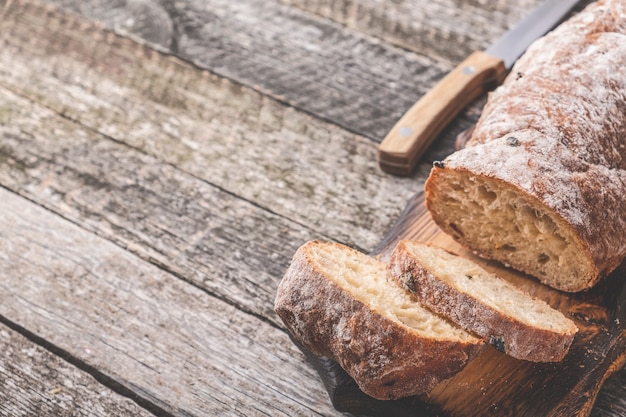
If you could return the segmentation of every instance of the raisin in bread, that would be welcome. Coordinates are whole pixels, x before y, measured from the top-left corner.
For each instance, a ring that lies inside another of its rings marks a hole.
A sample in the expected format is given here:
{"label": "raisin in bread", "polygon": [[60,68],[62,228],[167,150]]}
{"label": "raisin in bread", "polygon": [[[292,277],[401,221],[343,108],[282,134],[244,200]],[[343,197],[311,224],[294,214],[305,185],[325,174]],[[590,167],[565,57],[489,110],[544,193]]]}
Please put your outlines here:
{"label": "raisin in bread", "polygon": [[408,290],[416,295],[422,304],[453,321],[469,331],[482,337],[499,350],[518,359],[540,362],[553,362],[563,360],[578,330],[572,321],[543,301],[532,297],[506,281],[486,271],[472,261],[458,256],[439,248],[425,244],[404,240],[398,243],[391,256],[389,266],[391,274]]}
{"label": "raisin in bread", "polygon": [[626,1],[608,0],[592,4],[531,46],[515,65],[503,85],[492,93],[466,147],[435,164],[425,185],[427,206],[435,222],[455,239],[481,256],[499,261],[534,276],[547,285],[570,293],[587,289],[618,266],[626,256],[626,113]]}
{"label": "raisin in bread", "polygon": [[299,248],[278,288],[275,304],[275,309],[296,341],[315,354],[333,358],[355,380],[364,393],[378,399],[392,399],[421,394],[431,389],[439,382],[459,372],[484,346],[483,341],[435,315],[418,303],[413,296],[402,288],[389,276],[386,264],[341,244],[311,241]]}

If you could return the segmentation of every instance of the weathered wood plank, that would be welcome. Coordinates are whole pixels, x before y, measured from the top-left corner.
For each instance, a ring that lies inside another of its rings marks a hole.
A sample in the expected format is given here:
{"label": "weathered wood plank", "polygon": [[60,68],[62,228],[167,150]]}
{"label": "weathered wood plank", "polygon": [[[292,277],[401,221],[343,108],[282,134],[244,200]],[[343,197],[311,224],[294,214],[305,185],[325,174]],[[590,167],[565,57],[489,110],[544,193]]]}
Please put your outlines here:
{"label": "weathered wood plank", "polygon": [[[55,193],[53,185],[52,190],[45,187],[49,182],[51,177],[48,177],[44,175],[46,172],[44,168],[52,166],[53,161],[48,161],[51,165],[39,165],[40,169],[37,173],[37,168],[33,169],[33,182],[30,183],[24,188],[28,191],[21,191],[24,192],[32,192],[31,196],[37,194],[33,190],[39,191],[42,195],[46,195],[49,191],[52,195],[49,200],[54,202],[45,203],[54,208],[56,204],[59,204],[55,207],[62,207],[61,213],[64,210],[70,211],[74,209],[77,214],[77,218],[81,219],[83,227],[85,227],[91,230],[98,230],[98,232],[104,234],[108,234],[108,236],[119,236],[114,238],[118,243],[124,241],[120,236],[126,236],[123,228],[119,228],[117,224],[126,222],[130,223],[129,219],[139,220],[142,218],[136,217],[132,217],[141,212],[140,211],[128,217],[121,222],[117,223],[117,217],[120,216],[122,217],[126,215],[124,212],[126,210],[121,210],[112,217],[116,220],[110,222],[106,219],[102,221],[99,220],[98,216],[92,217],[85,216],[80,213],[80,209],[72,208],[72,205],[64,205],[68,202],[72,203],[72,199],[75,194],[68,192],[66,186],[59,187],[63,190],[63,193]],[[176,180],[172,181],[168,178],[167,182],[170,182],[171,188],[165,188],[167,187],[160,188],[159,186],[155,186],[155,189],[168,191],[177,189],[179,183]],[[96,193],[92,190],[91,190],[80,198],[88,198],[85,196],[93,196],[100,197],[105,194],[106,190],[101,190],[99,194]],[[137,244],[132,243],[139,241],[141,245],[142,240],[140,239],[133,240],[134,239],[129,239],[127,244],[130,250],[134,250],[137,248]],[[80,184],[84,184],[87,180],[96,182],[93,178],[87,176],[81,181],[77,181],[72,185],[81,188]],[[161,173],[160,169],[155,169],[149,168],[149,175],[154,177],[158,177]],[[94,172],[98,173],[95,177],[96,180],[107,170],[103,168],[97,168]],[[9,119],[8,112],[3,114],[0,110],[0,122],[3,120],[7,121],[11,119]],[[71,78],[71,73],[66,71],[61,73],[67,78]],[[119,200],[115,200],[115,203],[123,202],[124,197],[119,197]],[[81,82],[84,82],[79,80],[79,82],[77,82],[78,86],[75,85],[74,88],[81,88]],[[33,159],[24,158],[22,162],[32,162]],[[74,153],[67,153],[66,156],[76,156],[80,154]],[[172,199],[174,206],[176,201],[180,202],[181,200],[178,199],[179,195],[178,197]],[[152,238],[149,236],[161,236],[157,234],[147,236],[149,241]],[[88,128],[84,133],[85,135],[89,136]],[[160,106],[154,106],[153,109],[160,109]],[[276,229],[275,232],[279,233],[283,230]],[[127,172],[131,170],[123,171],[121,170],[117,173]],[[93,85],[88,85],[86,87],[95,88]],[[103,202],[102,198],[99,200],[94,200],[98,202]],[[128,109],[133,107],[121,107],[124,109]],[[146,237],[140,233],[136,233],[142,237]],[[112,70],[118,70],[114,65]],[[118,134],[114,136],[116,137],[123,136]],[[127,208],[132,205],[128,204],[125,206]],[[35,178],[39,178],[38,182],[34,180]],[[145,181],[142,176],[140,181]],[[141,210],[146,210],[144,205]],[[189,223],[190,225],[197,220],[192,220],[194,221]],[[136,232],[128,233],[128,235],[131,235]],[[233,89],[232,84],[228,88]],[[130,174],[131,178],[134,174],[131,172]],[[49,155],[48,158],[52,158],[54,157]],[[4,31],[4,25],[4,21],[2,31]],[[178,174],[176,174],[176,178],[179,178]],[[157,92],[160,94],[165,94],[161,92]],[[95,152],[101,149],[97,148]],[[131,194],[127,194],[125,196],[127,197]],[[61,170],[62,173],[67,171]],[[68,100],[68,104],[72,102]],[[123,110],[119,110],[117,111],[123,112]],[[137,167],[137,165],[133,165],[131,166]],[[72,184],[71,180],[68,184]],[[222,199],[221,195],[218,199]],[[157,219],[156,215],[153,219]],[[80,112],[75,113],[80,115]],[[125,153],[120,151],[120,154]],[[86,205],[88,203],[82,202]],[[72,108],[69,105],[68,108]],[[7,119],[3,119],[4,116]],[[119,167],[115,168],[119,170]],[[116,179],[117,182],[120,179]],[[183,257],[186,255],[180,255]],[[168,175],[165,177],[169,178]],[[114,229],[113,231],[109,229]],[[273,218],[270,220],[273,221]],[[287,224],[290,222],[286,222]],[[109,226],[105,225],[109,224]],[[163,255],[165,258],[167,257]],[[81,172],[80,170],[77,171]],[[231,222],[232,224],[232,217]],[[74,117],[74,115],[71,116]],[[300,377],[300,375],[297,376]]]}
{"label": "weathered wood plank", "polygon": [[86,229],[101,235],[141,257],[210,292],[245,311],[249,311],[278,323],[273,307],[276,286],[297,247],[305,241],[314,238],[328,238],[225,192],[152,157],[102,136],[0,87],[0,184],[56,212]]}
{"label": "weathered wood plank", "polygon": [[153,415],[129,399],[113,392],[98,382],[90,375],[69,364],[62,359],[30,341],[4,325],[0,325],[0,409],[0,415],[14,417],[69,417],[73,416],[96,417],[122,417],[135,416],[148,417]]}
{"label": "weathered wood plank", "polygon": [[[527,0],[469,1],[447,0],[428,1],[400,0],[388,1],[378,0],[276,0],[309,11],[342,24],[349,28],[381,39],[386,42],[424,55],[452,66],[459,63],[474,51],[483,50],[542,2],[538,0]],[[578,11],[593,0],[582,0],[577,7]]]}
{"label": "weathered wood plank", "polygon": [[603,388],[600,392],[596,401],[596,403],[589,417],[611,417],[626,416],[626,369],[623,369],[607,380]]}
{"label": "weathered wood plank", "polygon": [[252,416],[334,415],[321,384],[283,331],[237,309],[178,279],[108,242],[0,187],[0,314],[7,320],[17,324],[101,375],[120,384],[141,398],[173,416],[239,415]]}
{"label": "weathered wood plank", "polygon": [[42,103],[67,117],[184,170],[197,177],[323,234],[370,251],[400,213],[407,199],[422,186],[430,165],[424,163],[414,178],[398,178],[382,173],[375,162],[376,143],[312,117],[248,89],[101,29],[75,16],[69,16],[19,0],[15,0],[6,13],[0,35],[0,84]]}
{"label": "weathered wood plank", "polygon": [[[447,71],[475,50],[482,50],[535,7],[540,0],[499,1],[495,2],[443,0],[399,0],[390,2],[378,0],[309,1],[295,0],[250,0],[235,2],[224,0],[188,0],[184,1],[128,0],[105,5],[98,0],[46,0],[73,10],[123,32],[133,34],[212,71],[287,101],[305,110],[379,142],[405,111]],[[281,7],[278,3],[294,6],[326,18],[321,20],[294,8]],[[467,128],[474,118],[469,114],[456,121]],[[351,30],[346,30],[324,19],[333,19]],[[454,135],[444,134],[441,139],[450,143]],[[392,44],[418,53],[414,54],[393,48]],[[382,39],[383,43],[377,42],[372,36]]]}
{"label": "weathered wood plank", "polygon": [[338,22],[351,29],[371,35],[390,43],[448,63],[452,65],[461,61],[474,51],[484,49],[537,5],[541,0],[491,1],[469,1],[447,0],[430,1],[398,0],[392,1],[376,0],[278,0],[282,3],[298,7]]}
{"label": "weathered wood plank", "polygon": [[[152,39],[152,33],[171,33],[171,40],[157,44],[166,50],[213,72],[285,101],[312,114],[379,142],[404,112],[439,79],[449,67],[424,56],[391,46],[353,31],[346,31],[343,26],[298,9],[267,0],[191,0],[179,1],[135,0],[106,4],[98,0],[47,0],[119,29],[130,31],[143,39]],[[146,10],[157,10],[160,15],[169,16],[169,22],[164,23],[165,18],[154,19],[155,28],[148,29],[133,22],[146,22]],[[458,13],[458,5],[451,8]]]}

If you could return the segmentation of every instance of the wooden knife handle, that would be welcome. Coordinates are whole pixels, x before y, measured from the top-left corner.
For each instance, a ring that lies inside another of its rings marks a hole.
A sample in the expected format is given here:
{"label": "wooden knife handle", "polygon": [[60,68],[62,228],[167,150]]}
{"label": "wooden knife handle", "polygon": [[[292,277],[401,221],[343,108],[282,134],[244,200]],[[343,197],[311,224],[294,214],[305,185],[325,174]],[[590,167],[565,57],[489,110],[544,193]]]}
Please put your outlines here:
{"label": "wooden knife handle", "polygon": [[389,173],[397,175],[410,175],[422,155],[438,135],[452,120],[462,110],[474,100],[487,91],[494,88],[502,82],[506,74],[506,69],[503,60],[480,51],[473,53],[451,72],[447,75],[416,103],[410,108],[390,131],[378,148],[378,159],[381,169]]}

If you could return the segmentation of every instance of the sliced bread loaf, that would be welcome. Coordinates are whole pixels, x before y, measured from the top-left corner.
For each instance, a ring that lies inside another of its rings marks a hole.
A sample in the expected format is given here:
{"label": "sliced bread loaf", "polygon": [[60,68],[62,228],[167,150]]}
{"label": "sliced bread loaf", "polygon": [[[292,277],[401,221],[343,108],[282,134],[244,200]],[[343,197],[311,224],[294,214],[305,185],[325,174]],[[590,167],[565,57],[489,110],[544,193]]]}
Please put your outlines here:
{"label": "sliced bread loaf", "polygon": [[337,361],[366,394],[378,399],[395,399],[427,392],[439,382],[459,372],[484,346],[483,341],[434,314],[422,306],[389,275],[387,265],[371,257],[340,244],[311,241],[299,248],[278,288],[274,308],[294,338],[315,354],[330,357]]}
{"label": "sliced bread loaf", "polygon": [[569,348],[578,329],[572,321],[543,301],[532,297],[506,281],[486,271],[471,260],[463,258],[436,247],[421,243],[404,240],[397,245],[390,259],[389,268],[391,273],[406,289],[415,294],[422,303],[437,313],[443,315],[467,330],[483,337],[497,349],[515,358],[538,362],[552,362],[562,360]]}
{"label": "sliced bread loaf", "polygon": [[626,103],[626,77],[622,74],[626,61],[626,0],[607,0],[595,2],[532,45],[514,66],[504,84],[491,94],[465,148],[435,164],[425,186],[427,206],[435,222],[447,233],[459,242],[481,256],[499,261],[536,277],[544,283],[560,290],[575,292],[590,288],[621,264],[626,257]]}

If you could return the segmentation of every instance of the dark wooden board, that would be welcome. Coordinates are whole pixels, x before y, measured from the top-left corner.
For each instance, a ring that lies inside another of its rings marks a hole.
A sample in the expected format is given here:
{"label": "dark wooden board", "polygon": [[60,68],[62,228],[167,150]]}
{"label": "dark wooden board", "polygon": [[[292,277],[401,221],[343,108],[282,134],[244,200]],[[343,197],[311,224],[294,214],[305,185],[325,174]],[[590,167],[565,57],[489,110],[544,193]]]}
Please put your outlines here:
{"label": "dark wooden board", "polygon": [[394,416],[492,416],[534,417],[539,416],[588,416],[600,389],[607,378],[622,367],[626,359],[626,289],[625,285],[626,263],[591,290],[577,294],[568,294],[550,288],[531,278],[496,263],[479,259],[455,242],[435,225],[425,207],[423,194],[419,193],[409,202],[402,216],[372,254],[385,260],[397,242],[404,238],[433,243],[470,258],[538,298],[542,299],[576,322],[579,331],[565,359],[558,363],[535,363],[514,359],[489,347],[456,376],[442,383],[426,395],[395,401],[378,401],[368,397],[360,391],[352,379],[334,362],[327,358],[316,358],[305,352],[320,374],[333,404],[338,410],[367,415]]}

